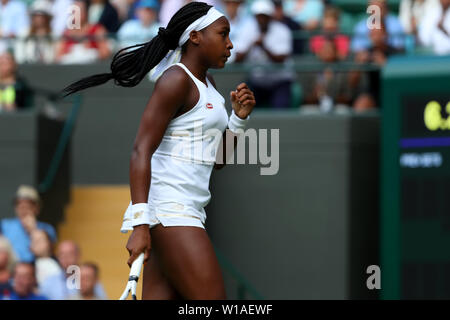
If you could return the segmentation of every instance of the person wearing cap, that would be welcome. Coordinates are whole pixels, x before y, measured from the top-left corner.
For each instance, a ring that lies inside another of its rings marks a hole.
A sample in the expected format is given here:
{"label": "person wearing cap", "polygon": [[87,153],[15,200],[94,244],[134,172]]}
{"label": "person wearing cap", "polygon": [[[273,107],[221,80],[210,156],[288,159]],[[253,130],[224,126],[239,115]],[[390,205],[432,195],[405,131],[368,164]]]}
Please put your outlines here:
{"label": "person wearing cap", "polygon": [[52,34],[51,22],[53,17],[52,10],[52,3],[47,0],[37,0],[31,5],[30,10],[31,24],[30,28],[18,36],[18,38],[15,42],[14,50],[16,61],[19,63],[42,63],[49,64],[54,62],[55,56],[55,39]]}
{"label": "person wearing cap", "polygon": [[132,19],[125,22],[118,31],[118,38],[120,46],[123,47],[131,46],[138,43],[142,43],[150,40],[157,35],[160,26],[157,20],[159,5],[158,0],[140,0],[135,11],[138,19]]}
{"label": "person wearing cap", "polygon": [[[289,107],[290,103],[291,86],[294,75],[289,66],[290,60],[289,58],[292,53],[292,34],[288,27],[272,18],[275,8],[273,2],[268,0],[257,0],[252,4],[251,9],[254,18],[249,20],[240,31],[237,39],[234,44],[236,57],[235,62],[248,62],[253,64],[254,66],[249,76],[249,86],[254,91],[256,99],[260,105],[269,105],[274,108],[285,108]],[[277,70],[269,68],[273,64],[277,64],[283,67]]]}
{"label": "person wearing cap", "polygon": [[47,232],[52,242],[56,242],[56,234],[55,230],[50,224],[36,220],[40,210],[40,198],[36,189],[30,186],[22,185],[17,190],[14,200],[14,205],[16,216],[15,218],[5,218],[0,221],[0,233],[4,235],[10,242],[19,261],[24,262],[32,262],[35,258],[30,249],[30,236],[34,229],[41,229]]}

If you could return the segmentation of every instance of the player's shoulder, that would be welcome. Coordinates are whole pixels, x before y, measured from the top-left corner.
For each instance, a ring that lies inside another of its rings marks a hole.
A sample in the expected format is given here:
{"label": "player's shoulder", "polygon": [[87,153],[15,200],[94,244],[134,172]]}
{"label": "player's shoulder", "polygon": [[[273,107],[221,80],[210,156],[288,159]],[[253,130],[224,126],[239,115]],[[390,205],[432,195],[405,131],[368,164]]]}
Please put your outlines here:
{"label": "player's shoulder", "polygon": [[190,86],[190,81],[189,76],[181,67],[176,65],[172,65],[166,70],[162,74],[156,82],[155,87],[159,90],[168,90],[173,93],[177,93],[181,92],[185,90],[189,90]]}
{"label": "player's shoulder", "polygon": [[164,83],[168,82],[174,84],[178,84],[189,83],[189,75],[180,66],[176,65],[172,65],[163,72],[161,76],[158,80],[157,82],[161,82]]}

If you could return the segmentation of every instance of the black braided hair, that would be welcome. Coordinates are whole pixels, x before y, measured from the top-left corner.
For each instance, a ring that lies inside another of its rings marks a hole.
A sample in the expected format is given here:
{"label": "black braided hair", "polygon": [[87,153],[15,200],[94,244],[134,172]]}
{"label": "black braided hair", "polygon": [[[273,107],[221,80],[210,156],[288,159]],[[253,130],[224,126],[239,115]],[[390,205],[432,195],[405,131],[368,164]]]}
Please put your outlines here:
{"label": "black braided hair", "polygon": [[[127,87],[134,87],[164,58],[169,51],[177,48],[179,39],[188,26],[197,19],[205,15],[212,6],[202,2],[190,2],[178,10],[171,19],[166,28],[159,28],[158,35],[148,42],[138,44],[121,49],[114,55],[111,64],[111,73],[106,73],[89,76],[81,79],[67,86],[61,91],[64,97],[74,93],[78,91],[103,84],[112,79],[116,85]],[[128,50],[133,48],[138,48],[129,52]]]}

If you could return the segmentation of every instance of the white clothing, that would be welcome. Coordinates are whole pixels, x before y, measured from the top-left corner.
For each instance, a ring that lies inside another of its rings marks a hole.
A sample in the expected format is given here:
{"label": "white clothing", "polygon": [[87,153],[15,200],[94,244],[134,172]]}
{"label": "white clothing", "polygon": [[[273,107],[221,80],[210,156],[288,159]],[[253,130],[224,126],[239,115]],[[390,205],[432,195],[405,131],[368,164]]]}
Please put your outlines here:
{"label": "white clothing", "polygon": [[[292,70],[292,60],[288,58],[283,63],[284,69],[277,71],[272,70],[268,71],[265,69],[271,66],[271,59],[262,48],[253,45],[261,37],[261,31],[255,18],[249,18],[243,26],[234,44],[234,48],[235,54],[249,52],[244,60],[259,66],[254,67],[251,74],[252,82],[264,85],[270,85],[279,81],[290,80],[294,78],[294,73]],[[288,56],[292,54],[292,35],[290,29],[286,26],[278,21],[272,20],[269,24],[268,29],[263,39],[263,44],[272,54],[279,55],[286,55]]]}
{"label": "white clothing", "polygon": [[104,4],[91,4],[89,8],[88,17],[88,22],[91,24],[95,24],[99,23],[100,18],[104,10]]}
{"label": "white clothing", "polygon": [[22,1],[18,0],[9,0],[4,6],[0,1],[0,30],[3,36],[15,35],[22,34],[27,31],[30,25],[30,20],[28,14],[26,5]]}
{"label": "white clothing", "polygon": [[[274,54],[279,55],[290,55],[292,52],[292,37],[291,32],[288,27],[278,21],[272,20],[269,24],[267,32],[264,37],[263,43],[267,49]],[[234,45],[234,49],[237,53],[247,52],[254,43],[254,42],[258,40],[261,34],[258,24],[255,18],[250,18],[245,21],[246,23],[242,26],[242,30],[236,38]],[[271,62],[270,58],[267,55],[260,47],[253,47],[245,58],[253,63],[262,63],[260,64]]]}
{"label": "white clothing", "polygon": [[[210,202],[209,180],[215,162],[217,150],[228,122],[228,115],[224,104],[225,100],[207,78],[207,86],[195,77],[181,62],[175,64],[184,69],[196,85],[199,92],[199,100],[193,108],[171,120],[168,126],[160,144],[151,159],[151,182],[148,199],[150,209],[151,227],[160,223],[164,226],[194,226],[204,228],[206,217],[204,207]],[[126,232],[133,229],[131,223],[131,201],[124,215],[121,232]]]}
{"label": "white clothing", "polygon": [[441,5],[439,0],[401,0],[400,4],[399,15],[399,19],[405,32],[409,33],[413,32],[411,19],[414,17],[416,21],[416,26],[419,26],[423,19],[426,15],[428,10],[429,10]]}
{"label": "white clothing", "polygon": [[[434,53],[441,55],[450,54],[450,9],[447,9],[446,12],[443,12],[442,6],[437,6],[432,9],[428,10],[426,15],[419,26],[418,34],[421,42],[424,46],[432,47]],[[446,30],[447,34],[438,28],[439,21],[440,21],[444,14],[443,23],[443,28]]]}
{"label": "white clothing", "polygon": [[47,37],[36,37],[38,38],[29,37],[29,30],[24,34],[18,36],[15,42],[14,47],[14,52],[16,61],[21,64],[24,63],[42,63],[49,64],[54,63],[55,59],[55,51],[56,37],[50,35]]}
{"label": "white clothing", "polygon": [[52,8],[53,17],[51,21],[51,26],[53,35],[58,36],[62,36],[62,35],[68,26],[75,22],[74,18],[77,11],[74,10],[73,4],[73,0],[54,0]]}
{"label": "white clothing", "polygon": [[57,262],[57,261],[49,257],[44,257],[46,258],[37,258],[35,262],[36,270],[36,276],[38,285],[41,286],[48,277],[54,276],[60,273],[61,273],[62,270],[60,266]]}

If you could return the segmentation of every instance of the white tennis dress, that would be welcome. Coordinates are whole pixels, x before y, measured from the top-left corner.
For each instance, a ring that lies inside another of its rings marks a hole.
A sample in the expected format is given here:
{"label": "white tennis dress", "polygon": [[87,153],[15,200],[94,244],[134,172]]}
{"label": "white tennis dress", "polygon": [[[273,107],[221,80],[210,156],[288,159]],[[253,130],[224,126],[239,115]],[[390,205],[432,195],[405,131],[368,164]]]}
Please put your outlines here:
{"label": "white tennis dress", "polygon": [[[197,86],[199,93],[199,100],[193,108],[172,120],[169,124],[160,144],[151,159],[151,182],[148,199],[151,221],[150,228],[160,223],[164,226],[194,226],[204,228],[206,217],[204,207],[209,203],[211,196],[209,189],[210,176],[216,159],[216,153],[220,143],[222,135],[228,124],[228,115],[224,104],[225,100],[207,78],[207,86],[195,77],[181,62],[175,65],[183,68]],[[131,201],[124,215],[121,232],[126,232],[134,229],[131,225]]]}

